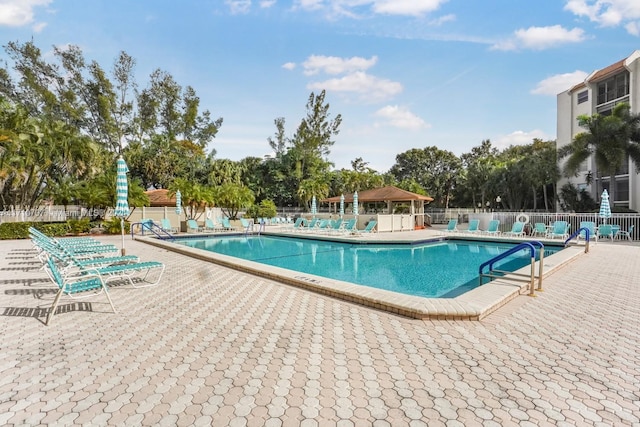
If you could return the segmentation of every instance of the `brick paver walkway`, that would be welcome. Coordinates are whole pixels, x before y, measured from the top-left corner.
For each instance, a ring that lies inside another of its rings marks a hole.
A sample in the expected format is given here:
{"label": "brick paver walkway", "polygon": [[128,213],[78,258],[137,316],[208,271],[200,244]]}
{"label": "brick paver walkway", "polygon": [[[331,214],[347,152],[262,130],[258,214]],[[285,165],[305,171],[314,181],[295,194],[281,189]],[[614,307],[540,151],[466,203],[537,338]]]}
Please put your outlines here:
{"label": "brick paver walkway", "polygon": [[56,315],[48,328],[42,322],[54,292],[28,251],[29,241],[0,241],[0,425],[92,425],[337,426],[586,425],[640,425],[640,247],[608,244],[593,245],[591,251],[545,279],[545,291],[536,298],[521,296],[481,321],[423,321],[404,318],[252,276],[127,240],[128,252],[168,264],[161,285],[140,290],[121,285],[110,292],[118,313],[112,314],[103,295],[77,302],[63,299],[64,312]]}

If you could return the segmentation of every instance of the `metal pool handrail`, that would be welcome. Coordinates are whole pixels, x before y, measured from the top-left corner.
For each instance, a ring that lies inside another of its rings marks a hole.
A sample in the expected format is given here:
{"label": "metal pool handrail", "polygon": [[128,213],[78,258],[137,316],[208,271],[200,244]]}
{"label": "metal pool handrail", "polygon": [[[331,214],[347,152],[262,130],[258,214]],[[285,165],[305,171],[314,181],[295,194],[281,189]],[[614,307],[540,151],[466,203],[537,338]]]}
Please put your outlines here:
{"label": "metal pool handrail", "polygon": [[[529,242],[523,242],[503,253],[498,255],[491,259],[481,264],[479,268],[479,284],[482,285],[484,277],[494,278],[501,277],[505,275],[526,277],[527,279],[510,278],[513,280],[526,282],[530,284],[530,291],[529,296],[535,296],[534,290],[535,288],[535,268],[536,246],[540,248],[539,272],[538,277],[538,286],[537,290],[542,291],[543,264],[544,250],[544,245],[538,241],[533,241]],[[499,261],[524,249],[529,249],[531,256],[531,273],[527,274],[515,273],[508,271],[494,269],[494,264]],[[489,266],[489,271],[486,273],[482,272],[486,266]]]}
{"label": "metal pool handrail", "polygon": [[574,238],[578,236],[581,231],[585,231],[585,253],[588,253],[589,251],[590,232],[588,228],[587,227],[584,227],[580,228],[575,232],[564,242],[564,246],[567,246],[568,242],[572,240]]}

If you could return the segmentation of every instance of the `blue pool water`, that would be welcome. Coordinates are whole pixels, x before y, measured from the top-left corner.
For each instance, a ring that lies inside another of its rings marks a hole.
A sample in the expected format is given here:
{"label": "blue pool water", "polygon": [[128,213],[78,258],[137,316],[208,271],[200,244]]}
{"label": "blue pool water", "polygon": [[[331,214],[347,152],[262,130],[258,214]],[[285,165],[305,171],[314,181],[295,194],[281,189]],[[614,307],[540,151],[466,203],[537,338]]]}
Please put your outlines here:
{"label": "blue pool water", "polygon": [[[492,242],[455,241],[441,241],[416,245],[400,244],[353,244],[337,242],[270,236],[246,236],[245,235],[179,239],[176,243],[217,253],[300,272],[416,296],[439,298],[454,297],[478,286],[478,268],[484,262],[512,248],[515,244]],[[495,268],[512,271],[530,264],[530,252],[522,251],[496,263]],[[545,256],[558,251],[558,247],[545,247]]]}

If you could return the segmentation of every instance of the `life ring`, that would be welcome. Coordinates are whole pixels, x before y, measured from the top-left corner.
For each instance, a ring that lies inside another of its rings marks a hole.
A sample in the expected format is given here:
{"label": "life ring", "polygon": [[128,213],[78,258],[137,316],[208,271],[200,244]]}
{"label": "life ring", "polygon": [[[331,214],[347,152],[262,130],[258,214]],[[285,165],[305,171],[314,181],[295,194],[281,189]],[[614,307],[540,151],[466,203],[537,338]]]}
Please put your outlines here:
{"label": "life ring", "polygon": [[210,209],[208,209],[206,214],[206,218],[209,219],[211,219],[212,214],[212,210]]}
{"label": "life ring", "polygon": [[516,217],[516,221],[521,222],[525,224],[528,224],[529,222],[529,216],[525,214],[520,214]]}

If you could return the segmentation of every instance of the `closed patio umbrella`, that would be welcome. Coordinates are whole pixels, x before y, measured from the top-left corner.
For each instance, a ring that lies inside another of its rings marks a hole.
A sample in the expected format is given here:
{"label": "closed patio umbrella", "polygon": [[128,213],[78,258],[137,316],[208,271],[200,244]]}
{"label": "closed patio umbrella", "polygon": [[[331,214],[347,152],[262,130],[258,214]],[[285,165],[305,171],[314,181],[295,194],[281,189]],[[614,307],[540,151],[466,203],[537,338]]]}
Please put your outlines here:
{"label": "closed patio umbrella", "polygon": [[604,223],[606,223],[606,220],[612,216],[609,200],[609,197],[607,189],[604,189],[604,190],[601,196],[601,201],[600,205],[599,216],[604,219]]}
{"label": "closed patio umbrella", "polygon": [[124,240],[124,220],[130,213],[128,202],[128,190],[127,175],[128,169],[125,161],[121,155],[117,161],[116,195],[116,208],[115,206],[114,216],[120,218],[121,222],[121,227],[122,243],[121,252],[123,256],[125,255]]}
{"label": "closed patio umbrella", "polygon": [[315,216],[317,212],[317,206],[315,194],[312,198],[311,210],[311,214]]}
{"label": "closed patio umbrella", "polygon": [[175,211],[177,215],[181,215],[182,211],[181,200],[181,194],[180,190],[177,190],[175,194],[176,200],[176,206]]}
{"label": "closed patio umbrella", "polygon": [[359,216],[358,207],[358,195],[357,191],[356,191],[353,196],[353,214],[357,216],[358,214]]}
{"label": "closed patio umbrella", "polygon": [[343,193],[340,197],[340,209],[339,213],[341,218],[344,216],[345,200]]}

